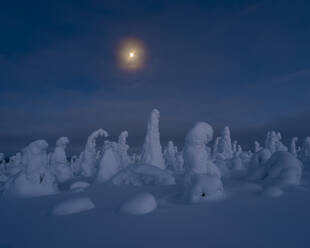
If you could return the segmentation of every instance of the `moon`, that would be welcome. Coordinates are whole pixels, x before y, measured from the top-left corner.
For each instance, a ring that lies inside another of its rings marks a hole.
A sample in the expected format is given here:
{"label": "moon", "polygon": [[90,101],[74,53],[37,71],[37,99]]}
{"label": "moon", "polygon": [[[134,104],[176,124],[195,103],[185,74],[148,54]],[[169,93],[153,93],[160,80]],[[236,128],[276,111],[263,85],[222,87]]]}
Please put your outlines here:
{"label": "moon", "polygon": [[120,43],[117,49],[118,64],[121,69],[128,71],[136,71],[142,69],[145,63],[146,57],[146,50],[145,46],[142,42],[137,39],[131,38],[126,38],[128,39],[123,39]]}

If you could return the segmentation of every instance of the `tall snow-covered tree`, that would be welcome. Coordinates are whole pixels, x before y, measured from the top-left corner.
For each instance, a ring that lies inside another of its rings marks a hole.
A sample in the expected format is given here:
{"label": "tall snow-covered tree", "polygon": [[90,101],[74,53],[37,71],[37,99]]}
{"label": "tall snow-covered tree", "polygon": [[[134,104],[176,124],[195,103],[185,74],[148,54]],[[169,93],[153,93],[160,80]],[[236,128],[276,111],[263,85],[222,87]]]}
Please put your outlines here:
{"label": "tall snow-covered tree", "polygon": [[233,152],[231,138],[230,134],[230,130],[228,126],[225,126],[223,130],[221,136],[221,138],[219,142],[218,148],[218,152],[221,153],[224,158],[229,159],[233,157]]}
{"label": "tall snow-covered tree", "polygon": [[156,109],[155,109],[151,111],[148,122],[147,127],[147,133],[145,138],[145,142],[143,146],[142,154],[141,158],[141,162],[146,164],[151,165],[158,167],[162,169],[165,169],[165,165],[162,152],[162,148],[160,142],[159,122],[160,112]]}

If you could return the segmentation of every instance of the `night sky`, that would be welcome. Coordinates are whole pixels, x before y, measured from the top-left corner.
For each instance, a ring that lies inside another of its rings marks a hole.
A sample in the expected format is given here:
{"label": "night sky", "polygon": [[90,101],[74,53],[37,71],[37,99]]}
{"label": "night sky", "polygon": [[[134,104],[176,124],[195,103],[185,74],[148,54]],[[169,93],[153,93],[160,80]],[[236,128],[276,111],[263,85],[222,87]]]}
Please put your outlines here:
{"label": "night sky", "polygon": [[[281,131],[285,140],[297,135],[301,138],[310,134],[310,1],[267,0],[263,1],[207,1],[185,1],[177,0],[147,1],[62,0],[14,1],[0,2],[0,151],[11,155],[35,139],[42,138],[47,139],[52,149],[57,138],[66,134],[70,139],[69,154],[80,152],[89,133],[101,127],[107,130],[114,140],[122,130],[129,130],[129,145],[142,146],[149,112],[155,107],[161,111],[160,129],[163,146],[170,138],[181,145],[187,130],[197,121],[207,121],[218,131],[226,125],[231,127],[233,139],[237,139],[245,146],[249,147],[254,139],[262,141],[266,130],[273,129]],[[119,67],[117,55],[120,42],[129,38],[135,39],[144,44],[146,55],[145,64],[138,70],[125,70]]]}

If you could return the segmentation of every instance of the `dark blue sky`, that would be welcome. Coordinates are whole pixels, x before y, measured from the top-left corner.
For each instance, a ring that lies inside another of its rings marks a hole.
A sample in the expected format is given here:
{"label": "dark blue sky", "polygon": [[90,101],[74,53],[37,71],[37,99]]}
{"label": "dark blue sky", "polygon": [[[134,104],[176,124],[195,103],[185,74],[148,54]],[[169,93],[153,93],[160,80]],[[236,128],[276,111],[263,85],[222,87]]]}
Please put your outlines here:
{"label": "dark blue sky", "polygon": [[[52,147],[57,137],[67,135],[71,140],[70,153],[80,151],[88,134],[93,130],[100,127],[106,128],[113,137],[126,128],[129,132],[129,143],[134,146],[142,145],[148,112],[155,107],[161,111],[161,131],[163,144],[170,138],[181,144],[187,131],[196,121],[207,121],[219,130],[225,125],[231,126],[233,136],[247,146],[254,139],[262,140],[265,130],[274,129],[282,131],[285,139],[295,135],[302,137],[310,134],[310,26],[310,1],[267,0],[257,1],[207,1],[166,1],[117,1],[90,0],[18,1],[11,0],[0,3],[0,150],[10,154],[16,152],[32,140],[39,138],[46,138]],[[141,70],[128,72],[118,68],[116,55],[119,42],[127,37],[132,37],[144,43],[148,54],[145,65]]]}

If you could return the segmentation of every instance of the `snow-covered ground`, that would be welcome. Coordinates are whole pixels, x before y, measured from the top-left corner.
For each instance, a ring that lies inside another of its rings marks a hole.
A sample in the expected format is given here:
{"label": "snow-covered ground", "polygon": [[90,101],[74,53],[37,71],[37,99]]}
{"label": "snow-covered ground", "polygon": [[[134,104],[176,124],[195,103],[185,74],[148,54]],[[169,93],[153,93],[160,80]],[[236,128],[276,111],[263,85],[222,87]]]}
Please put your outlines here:
{"label": "snow-covered ground", "polygon": [[[84,150],[69,160],[66,155],[66,148],[69,144],[69,138],[63,137],[57,139],[55,149],[49,150],[46,140],[38,140],[31,143],[7,161],[0,152],[0,248],[99,247],[145,247],[150,248],[179,247],[239,247],[273,247],[310,247],[310,214],[310,137],[305,137],[300,147],[297,143],[298,139],[294,136],[288,147],[281,142],[281,133],[273,131],[268,132],[263,147],[255,140],[253,151],[244,151],[237,141],[232,141],[229,127],[225,127],[220,136],[213,141],[213,128],[207,122],[197,122],[186,135],[183,149],[179,150],[171,140],[163,150],[160,142],[159,121],[160,113],[155,108],[149,116],[145,141],[140,153],[129,155],[127,142],[128,132],[122,131],[117,142],[108,140],[108,132],[103,129],[96,130],[87,138]],[[104,147],[96,147],[97,138],[105,138]]]}
{"label": "snow-covered ground", "polygon": [[[50,196],[26,199],[0,199],[0,247],[62,248],[75,247],[146,247],[150,248],[167,247],[271,247],[310,247],[310,241],[309,231],[310,225],[310,191],[309,184],[300,186],[299,190],[274,198],[259,193],[257,185],[250,183],[229,180],[224,182],[226,193],[225,199],[219,201],[190,205],[184,203],[179,199],[179,186],[117,186],[106,184],[94,185],[80,193],[66,193]],[[138,192],[151,192],[157,199],[158,207],[154,212],[144,215],[124,215],[119,212],[119,206]],[[50,211],[61,201],[81,196],[90,198],[95,203],[95,208],[86,212],[63,216],[53,216]]]}

